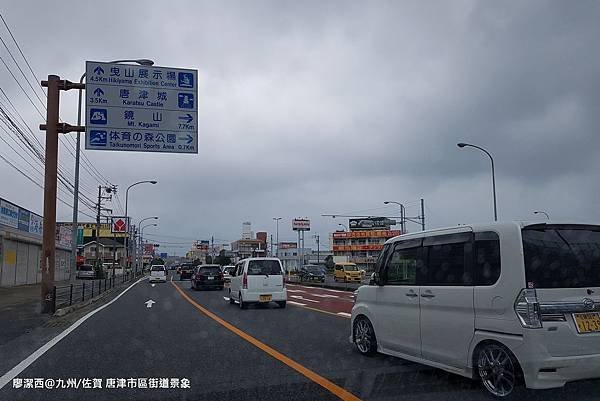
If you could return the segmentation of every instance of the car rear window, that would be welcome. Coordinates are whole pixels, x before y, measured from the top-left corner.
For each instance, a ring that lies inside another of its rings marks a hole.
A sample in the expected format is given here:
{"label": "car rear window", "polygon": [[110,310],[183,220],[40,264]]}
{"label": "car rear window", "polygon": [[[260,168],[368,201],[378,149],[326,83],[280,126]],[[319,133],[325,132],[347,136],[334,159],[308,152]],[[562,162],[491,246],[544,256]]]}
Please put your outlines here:
{"label": "car rear window", "polygon": [[555,225],[528,226],[522,230],[522,236],[527,287],[542,288],[567,288],[600,287],[600,227],[583,228]]}
{"label": "car rear window", "polygon": [[282,273],[281,267],[279,261],[275,260],[250,260],[248,266],[248,275],[281,275]]}
{"label": "car rear window", "polygon": [[199,268],[199,273],[208,274],[219,274],[221,271],[219,267],[217,266],[205,266]]}
{"label": "car rear window", "polygon": [[90,265],[82,265],[80,268],[81,271],[92,271],[93,269],[94,268]]}
{"label": "car rear window", "polygon": [[153,266],[151,270],[154,271],[163,271],[164,273],[164,267],[162,266]]}

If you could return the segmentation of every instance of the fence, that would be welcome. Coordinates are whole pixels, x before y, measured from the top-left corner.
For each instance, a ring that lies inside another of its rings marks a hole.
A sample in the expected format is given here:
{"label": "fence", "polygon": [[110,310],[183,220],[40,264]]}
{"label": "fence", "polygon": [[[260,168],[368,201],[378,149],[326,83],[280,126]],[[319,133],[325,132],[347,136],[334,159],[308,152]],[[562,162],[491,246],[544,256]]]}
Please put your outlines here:
{"label": "fence", "polygon": [[102,279],[89,280],[71,284],[53,287],[53,297],[54,301],[53,312],[57,309],[83,302],[93,298],[119,285],[133,280],[143,274],[139,271],[137,276],[133,273],[128,272],[119,276],[113,276]]}

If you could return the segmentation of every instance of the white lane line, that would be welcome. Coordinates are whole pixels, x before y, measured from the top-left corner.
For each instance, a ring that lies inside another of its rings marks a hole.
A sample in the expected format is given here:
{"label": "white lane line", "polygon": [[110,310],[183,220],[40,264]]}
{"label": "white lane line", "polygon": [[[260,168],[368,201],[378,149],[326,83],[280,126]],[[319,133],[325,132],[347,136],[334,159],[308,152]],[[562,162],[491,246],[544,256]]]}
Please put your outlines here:
{"label": "white lane line", "polygon": [[98,312],[109,306],[116,301],[129,290],[139,282],[146,279],[148,277],[143,277],[128,287],[108,303],[90,312],[78,320],[72,325],[66,329],[47,343],[35,351],[30,355],[1,377],[0,378],[0,389],[1,389],[14,378],[22,372],[29,366],[55,345],[78,327],[84,322]]}
{"label": "white lane line", "polygon": [[336,314],[342,316],[347,317],[351,317],[351,315],[352,314],[343,312],[339,312]]}
{"label": "white lane line", "polygon": [[302,297],[303,296],[294,295],[290,295],[291,298],[299,299],[305,301],[316,303],[320,303],[320,301],[316,300],[314,300]]}
{"label": "white lane line", "polygon": [[337,295],[327,294],[321,294],[311,293],[310,295],[312,296],[326,298],[335,298],[339,299],[343,297],[341,297]]}
{"label": "white lane line", "polygon": [[288,299],[287,303],[300,306],[306,306],[306,304],[301,303],[293,301],[289,301]]}
{"label": "white lane line", "polygon": [[305,293],[305,291],[303,290],[295,290],[287,288],[287,290],[286,288],[287,292],[294,292]]}
{"label": "white lane line", "polygon": [[319,290],[332,292],[341,293],[347,293],[350,291],[336,290],[327,288],[317,287],[312,287],[308,286],[296,285],[299,287],[313,290],[317,289]]}

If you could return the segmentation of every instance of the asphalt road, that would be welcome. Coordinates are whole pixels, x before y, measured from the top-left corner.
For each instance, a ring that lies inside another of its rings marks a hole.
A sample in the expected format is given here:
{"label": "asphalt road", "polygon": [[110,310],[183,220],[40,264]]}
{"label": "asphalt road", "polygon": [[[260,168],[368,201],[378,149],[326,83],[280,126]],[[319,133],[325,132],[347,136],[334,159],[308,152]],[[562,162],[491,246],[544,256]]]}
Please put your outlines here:
{"label": "asphalt road", "polygon": [[[351,305],[348,295],[304,286],[290,286],[290,295],[298,295],[286,309],[280,309],[275,305],[242,310],[226,301],[226,291],[192,291],[188,282],[161,283],[153,286],[143,280],[104,309],[92,316],[15,377],[20,379],[33,378],[69,379],[102,378],[102,389],[70,389],[13,388],[12,381],[0,390],[1,400],[249,400],[333,400],[337,399],[390,400],[478,400],[487,398],[478,383],[438,370],[383,355],[364,357],[357,353],[348,341],[350,320],[338,311]],[[597,400],[600,392],[600,380],[568,384],[564,389],[536,392],[523,390],[519,398],[529,400]],[[108,378],[146,378],[176,378],[189,380],[190,388],[105,388]],[[149,309],[144,303],[150,299],[156,302]]]}

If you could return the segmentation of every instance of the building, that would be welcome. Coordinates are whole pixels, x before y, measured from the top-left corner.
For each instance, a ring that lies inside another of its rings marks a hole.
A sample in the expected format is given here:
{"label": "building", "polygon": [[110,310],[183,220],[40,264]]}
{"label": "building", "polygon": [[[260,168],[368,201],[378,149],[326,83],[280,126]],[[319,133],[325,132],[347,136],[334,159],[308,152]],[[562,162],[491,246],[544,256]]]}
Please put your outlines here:
{"label": "building", "polygon": [[279,249],[276,256],[281,260],[284,271],[296,271],[303,265],[311,264],[318,265],[316,264],[325,265],[325,258],[330,255],[333,256],[333,252],[321,249],[319,251],[308,248],[298,249],[294,242],[294,247],[287,246]]}
{"label": "building", "polygon": [[[8,287],[27,284],[35,284],[41,282],[41,260],[43,221],[42,216],[0,198],[0,287]],[[71,249],[57,243],[56,250],[56,259],[54,281],[68,280],[71,276]]]}
{"label": "building", "polygon": [[355,263],[360,268],[368,271],[372,271],[385,242],[390,238],[397,236],[401,234],[401,230],[391,230],[390,225],[395,222],[381,218],[372,218],[370,219],[361,219],[361,224],[349,224],[350,227],[372,227],[372,229],[352,229],[349,231],[338,231],[331,234],[333,255],[347,257],[348,261]]}
{"label": "building", "polygon": [[99,248],[96,244],[95,240],[88,242],[83,245],[83,250],[82,255],[85,263],[95,265],[96,261],[96,253],[99,252],[99,258],[101,263],[114,263],[115,265],[124,266],[125,254],[125,248],[123,243],[110,238],[99,238]]}
{"label": "building", "polygon": [[251,230],[251,222],[244,222],[242,225],[242,239],[246,240],[250,240],[254,238],[253,233]]}
{"label": "building", "polygon": [[238,261],[245,258],[252,257],[262,257],[267,255],[267,242],[257,239],[240,239],[231,243],[231,250],[236,256],[236,260]]}

